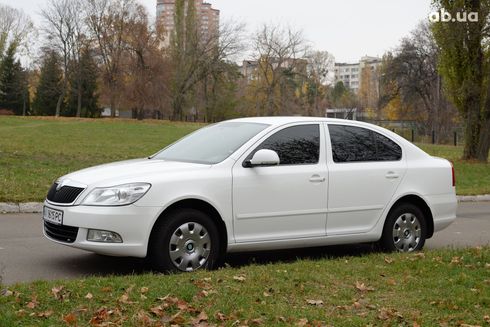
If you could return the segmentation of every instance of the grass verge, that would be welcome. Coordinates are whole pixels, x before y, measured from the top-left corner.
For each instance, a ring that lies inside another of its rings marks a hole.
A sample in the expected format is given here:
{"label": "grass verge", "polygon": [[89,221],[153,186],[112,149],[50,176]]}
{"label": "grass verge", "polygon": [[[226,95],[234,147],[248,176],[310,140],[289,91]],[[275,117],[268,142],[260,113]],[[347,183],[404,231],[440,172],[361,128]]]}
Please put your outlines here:
{"label": "grass verge", "polygon": [[[19,202],[42,201],[53,181],[60,176],[73,171],[95,165],[109,162],[142,157],[152,154],[169,144],[202,126],[202,124],[180,123],[171,123],[166,121],[100,120],[64,118],[14,117],[0,117],[0,202]],[[469,195],[490,193],[490,164],[473,163],[459,160],[462,154],[462,147],[419,145],[429,153],[450,159],[454,162],[457,175],[457,192],[461,195]]]}
{"label": "grass verge", "polygon": [[120,277],[92,278],[71,281],[41,282],[16,285],[3,290],[0,299],[0,326],[56,326],[60,325],[97,326],[112,326],[213,325],[275,325],[321,326],[325,325],[348,326],[372,325],[401,326],[441,326],[490,325],[490,247],[459,250],[441,250],[412,254],[372,254],[360,257],[346,257],[333,259],[301,260],[291,263],[242,267],[237,269],[228,268],[213,272],[201,271],[196,273],[165,276],[150,274]]}

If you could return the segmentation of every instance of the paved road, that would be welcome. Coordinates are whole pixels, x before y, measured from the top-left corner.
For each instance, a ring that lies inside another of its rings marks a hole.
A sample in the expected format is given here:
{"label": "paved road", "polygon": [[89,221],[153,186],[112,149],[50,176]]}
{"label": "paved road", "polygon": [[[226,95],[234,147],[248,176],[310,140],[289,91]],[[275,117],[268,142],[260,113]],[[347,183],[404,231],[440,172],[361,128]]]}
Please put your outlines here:
{"label": "paved road", "polygon": [[[144,260],[129,258],[110,258],[54,244],[47,240],[42,235],[40,215],[24,214],[15,215],[0,215],[0,274],[5,284],[43,279],[56,279],[73,278],[91,275],[126,274],[140,273],[148,270]],[[458,220],[447,229],[436,234],[433,239],[427,241],[427,247],[432,249],[450,246],[460,247],[490,244],[490,202],[486,203],[466,203],[460,204],[458,212]],[[349,254],[369,253],[373,251],[372,247],[364,245],[353,245],[289,251],[277,251],[273,253],[263,253],[232,255],[227,258],[227,262],[232,266],[238,266],[245,265],[251,262],[292,261],[299,257],[303,258],[327,256],[332,257]]]}

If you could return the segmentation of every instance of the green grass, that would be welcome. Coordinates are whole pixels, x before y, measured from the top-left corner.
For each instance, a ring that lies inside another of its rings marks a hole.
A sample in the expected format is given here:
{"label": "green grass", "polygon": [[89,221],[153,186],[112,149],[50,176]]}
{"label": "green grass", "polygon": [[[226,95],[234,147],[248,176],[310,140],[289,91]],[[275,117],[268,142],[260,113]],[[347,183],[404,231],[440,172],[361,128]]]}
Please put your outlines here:
{"label": "green grass", "polygon": [[[7,117],[0,117],[0,202],[19,202],[42,201],[52,182],[61,175],[83,168],[103,163],[147,156],[154,153],[174,141],[202,126],[198,124],[151,121],[140,122],[132,120],[105,120],[37,118]],[[472,163],[461,161],[462,147],[420,145],[431,154],[448,158],[454,162],[457,174],[457,192],[461,195],[483,194],[490,193],[490,164]]]}
{"label": "green grass", "polygon": [[176,324],[189,326],[201,322],[201,326],[212,324],[231,326],[256,325],[282,326],[293,325],[326,326],[461,326],[465,324],[487,326],[490,322],[490,247],[460,250],[442,250],[413,254],[386,254],[378,253],[357,257],[345,257],[332,259],[300,260],[295,262],[221,269],[213,272],[202,271],[190,274],[164,275],[147,274],[118,277],[93,277],[79,280],[31,283],[14,285],[4,289],[0,298],[0,326],[90,326],[156,326]]}
{"label": "green grass", "polygon": [[52,183],[56,178],[72,171],[103,163],[148,156],[156,152],[174,141],[199,128],[199,124],[176,123],[153,121],[140,122],[132,120],[104,120],[0,117],[0,202],[18,202],[41,201]]}

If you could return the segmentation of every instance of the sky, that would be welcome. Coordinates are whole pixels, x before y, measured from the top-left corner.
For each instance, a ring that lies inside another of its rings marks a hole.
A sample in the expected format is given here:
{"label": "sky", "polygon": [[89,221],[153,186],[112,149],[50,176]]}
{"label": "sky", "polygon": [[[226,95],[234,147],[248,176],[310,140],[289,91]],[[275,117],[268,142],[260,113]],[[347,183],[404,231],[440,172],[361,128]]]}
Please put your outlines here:
{"label": "sky", "polygon": [[[334,55],[337,62],[356,62],[364,55],[381,56],[387,51],[394,49],[403,37],[407,36],[422,20],[426,20],[431,11],[430,0],[206,0],[213,4],[214,8],[221,10],[221,19],[245,22],[250,33],[254,32],[262,25],[266,23],[280,23],[303,31],[305,37],[313,48],[318,50],[327,51]],[[0,0],[0,3],[22,9],[32,17],[36,24],[43,22],[38,13],[47,0]],[[147,7],[151,15],[155,16],[156,0],[138,0]]]}

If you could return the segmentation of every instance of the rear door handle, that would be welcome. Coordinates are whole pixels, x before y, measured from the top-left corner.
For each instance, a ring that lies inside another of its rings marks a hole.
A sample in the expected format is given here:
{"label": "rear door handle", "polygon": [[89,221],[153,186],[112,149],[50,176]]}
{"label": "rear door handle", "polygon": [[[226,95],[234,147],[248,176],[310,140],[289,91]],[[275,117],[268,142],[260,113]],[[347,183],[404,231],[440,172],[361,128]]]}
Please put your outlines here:
{"label": "rear door handle", "polygon": [[320,183],[325,182],[326,178],[324,177],[319,176],[321,175],[313,175],[309,180],[310,182],[315,183]]}
{"label": "rear door handle", "polygon": [[397,179],[401,176],[400,175],[394,172],[388,172],[385,177],[388,179]]}

